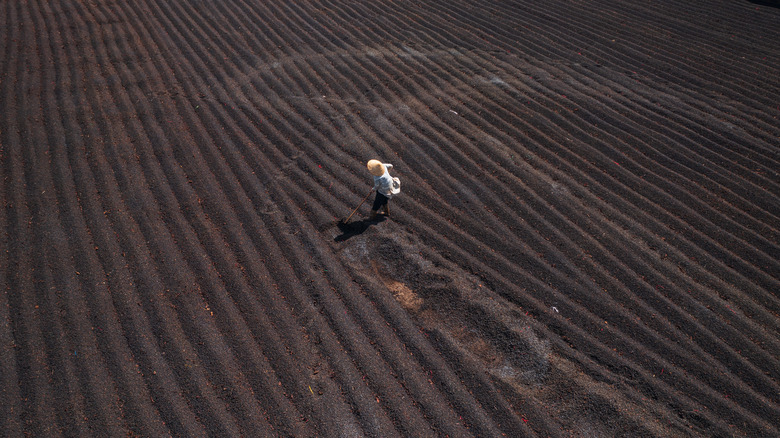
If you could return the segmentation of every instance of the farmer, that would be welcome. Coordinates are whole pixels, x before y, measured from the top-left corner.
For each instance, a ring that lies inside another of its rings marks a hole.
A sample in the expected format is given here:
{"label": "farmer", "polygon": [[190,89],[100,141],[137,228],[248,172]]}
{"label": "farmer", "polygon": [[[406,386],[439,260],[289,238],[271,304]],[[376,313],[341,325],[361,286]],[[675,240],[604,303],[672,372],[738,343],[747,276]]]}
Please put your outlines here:
{"label": "farmer", "polygon": [[370,172],[374,177],[374,186],[372,190],[376,190],[376,195],[369,218],[372,220],[376,219],[380,208],[383,209],[385,216],[389,216],[389,210],[388,201],[394,195],[400,193],[400,180],[396,177],[391,177],[388,171],[393,168],[393,164],[383,163],[375,159],[368,161],[367,166]]}

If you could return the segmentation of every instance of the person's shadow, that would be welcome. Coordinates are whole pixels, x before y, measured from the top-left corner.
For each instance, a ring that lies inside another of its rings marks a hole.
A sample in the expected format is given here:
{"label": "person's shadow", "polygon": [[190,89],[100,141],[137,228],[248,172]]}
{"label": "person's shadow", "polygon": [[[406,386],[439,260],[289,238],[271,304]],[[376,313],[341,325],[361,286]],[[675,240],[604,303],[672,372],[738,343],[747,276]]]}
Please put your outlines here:
{"label": "person's shadow", "polygon": [[333,241],[340,242],[345,241],[364,232],[371,226],[387,220],[385,216],[379,216],[375,219],[366,219],[350,222],[340,222],[336,225],[342,233],[341,235],[335,237]]}

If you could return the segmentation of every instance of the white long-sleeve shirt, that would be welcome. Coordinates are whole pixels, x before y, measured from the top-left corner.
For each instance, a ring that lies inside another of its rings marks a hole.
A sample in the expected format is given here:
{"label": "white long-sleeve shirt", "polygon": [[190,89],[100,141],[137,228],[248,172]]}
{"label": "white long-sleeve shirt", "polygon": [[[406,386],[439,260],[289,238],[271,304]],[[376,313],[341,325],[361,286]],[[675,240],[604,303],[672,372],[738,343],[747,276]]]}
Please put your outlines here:
{"label": "white long-sleeve shirt", "polygon": [[391,198],[393,194],[392,192],[393,186],[393,178],[389,175],[389,170],[393,168],[393,165],[389,163],[382,163],[385,168],[385,172],[380,176],[374,176],[374,190],[376,190],[380,193],[389,198]]}

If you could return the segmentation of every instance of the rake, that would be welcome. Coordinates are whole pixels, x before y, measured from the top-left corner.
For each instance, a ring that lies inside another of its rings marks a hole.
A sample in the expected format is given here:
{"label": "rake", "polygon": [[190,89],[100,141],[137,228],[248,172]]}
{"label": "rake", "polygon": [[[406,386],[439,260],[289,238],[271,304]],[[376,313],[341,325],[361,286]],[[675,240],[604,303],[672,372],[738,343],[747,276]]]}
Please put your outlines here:
{"label": "rake", "polygon": [[339,221],[340,224],[347,224],[351,218],[363,204],[370,196],[373,191],[373,187],[369,192],[347,218]]}

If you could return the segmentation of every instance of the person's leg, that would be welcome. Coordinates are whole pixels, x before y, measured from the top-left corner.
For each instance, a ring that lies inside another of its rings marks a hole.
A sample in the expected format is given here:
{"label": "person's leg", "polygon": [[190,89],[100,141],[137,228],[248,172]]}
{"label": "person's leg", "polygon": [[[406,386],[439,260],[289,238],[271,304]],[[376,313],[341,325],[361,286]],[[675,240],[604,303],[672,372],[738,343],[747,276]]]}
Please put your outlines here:
{"label": "person's leg", "polygon": [[372,208],[370,218],[375,219],[377,215],[378,210],[383,207],[387,205],[388,198],[381,193],[377,192]]}

